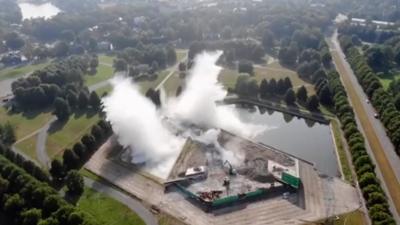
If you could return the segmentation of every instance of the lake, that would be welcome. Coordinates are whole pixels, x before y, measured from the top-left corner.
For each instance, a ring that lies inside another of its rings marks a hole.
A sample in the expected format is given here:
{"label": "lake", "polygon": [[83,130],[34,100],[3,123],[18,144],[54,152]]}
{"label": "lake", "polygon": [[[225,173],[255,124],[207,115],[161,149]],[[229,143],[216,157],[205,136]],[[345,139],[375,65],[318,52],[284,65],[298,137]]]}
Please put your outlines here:
{"label": "lake", "polygon": [[262,125],[265,125],[269,128],[252,139],[255,141],[263,143],[313,163],[320,172],[330,176],[338,176],[339,172],[335,150],[330,127],[331,126],[309,121],[278,112],[259,110],[258,108],[252,109],[237,107],[240,118],[244,121]]}
{"label": "lake", "polygon": [[61,10],[52,4],[50,3],[39,4],[23,3],[19,3],[19,6],[21,10],[23,19],[30,19],[44,17],[42,18],[48,19],[58,14]]}

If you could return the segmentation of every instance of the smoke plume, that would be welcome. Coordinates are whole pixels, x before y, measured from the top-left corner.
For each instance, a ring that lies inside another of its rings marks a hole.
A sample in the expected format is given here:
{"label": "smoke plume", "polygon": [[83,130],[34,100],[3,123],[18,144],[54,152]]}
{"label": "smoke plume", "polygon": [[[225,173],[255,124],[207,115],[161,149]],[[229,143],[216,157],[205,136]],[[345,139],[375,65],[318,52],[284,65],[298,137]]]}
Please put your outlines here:
{"label": "smoke plume", "polygon": [[[111,122],[114,131],[118,138],[121,145],[131,148],[133,161],[138,158],[146,162],[145,167],[151,173],[162,178],[167,177],[187,137],[191,137],[204,143],[213,143],[220,152],[222,157],[234,162],[242,161],[240,154],[235,155],[224,149],[216,142],[219,132],[215,129],[223,129],[244,137],[251,138],[265,129],[265,127],[251,124],[246,124],[240,120],[234,107],[216,105],[216,101],[222,101],[228,93],[218,81],[218,76],[222,68],[215,64],[223,52],[219,51],[211,53],[203,52],[196,57],[194,67],[185,81],[184,90],[178,98],[166,98],[164,94],[161,99],[163,104],[158,110],[151,101],[141,94],[139,87],[133,83],[130,79],[118,77],[113,79],[112,83],[114,87],[112,93],[102,100],[107,120]],[[196,125],[205,129],[201,134],[194,132],[187,124]],[[176,129],[182,130],[178,136]],[[174,129],[169,125],[174,124]],[[169,124],[165,122],[167,119]]]}

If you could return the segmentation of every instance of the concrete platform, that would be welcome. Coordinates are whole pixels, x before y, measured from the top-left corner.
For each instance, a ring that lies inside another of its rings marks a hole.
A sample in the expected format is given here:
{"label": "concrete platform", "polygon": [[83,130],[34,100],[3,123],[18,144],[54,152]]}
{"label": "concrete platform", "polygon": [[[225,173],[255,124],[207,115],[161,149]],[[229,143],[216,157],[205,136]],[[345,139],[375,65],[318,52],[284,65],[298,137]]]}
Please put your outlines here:
{"label": "concrete platform", "polygon": [[156,205],[164,212],[188,224],[199,225],[227,225],[245,225],[274,224],[278,225],[287,224],[303,224],[312,221],[316,221],[353,211],[360,207],[360,202],[355,188],[341,180],[337,178],[331,178],[319,175],[311,163],[299,160],[299,173],[302,181],[301,194],[291,194],[288,199],[284,199],[280,196],[225,208],[207,213],[191,202],[178,192],[173,192],[164,193],[164,186],[160,180],[149,175],[139,169],[133,169],[115,161],[112,156],[113,141],[111,137],[104,145],[100,147],[90,160],[85,166],[89,170],[107,180],[122,189],[130,193],[148,205]]}

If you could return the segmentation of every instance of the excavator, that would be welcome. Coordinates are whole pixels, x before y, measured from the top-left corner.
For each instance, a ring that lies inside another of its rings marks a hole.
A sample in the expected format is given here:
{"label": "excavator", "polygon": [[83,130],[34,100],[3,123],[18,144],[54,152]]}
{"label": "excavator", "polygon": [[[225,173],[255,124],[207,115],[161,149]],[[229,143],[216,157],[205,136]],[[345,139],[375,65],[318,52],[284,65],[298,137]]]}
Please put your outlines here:
{"label": "excavator", "polygon": [[225,162],[223,164],[224,168],[226,164],[227,165],[229,166],[229,175],[233,176],[237,174],[236,170],[232,167],[231,163],[227,160],[225,160]]}

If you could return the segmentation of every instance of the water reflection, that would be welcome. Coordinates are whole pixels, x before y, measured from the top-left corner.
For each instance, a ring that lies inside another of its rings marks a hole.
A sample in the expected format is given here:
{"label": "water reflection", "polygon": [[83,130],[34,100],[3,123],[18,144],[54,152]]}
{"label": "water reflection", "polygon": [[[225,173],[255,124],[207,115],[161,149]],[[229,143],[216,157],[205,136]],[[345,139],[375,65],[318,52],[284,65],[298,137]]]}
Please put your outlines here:
{"label": "water reflection", "polygon": [[258,124],[265,124],[272,128],[258,135],[255,140],[282,150],[289,153],[316,164],[317,169],[323,173],[332,176],[338,176],[338,171],[337,160],[330,129],[328,125],[321,124],[314,121],[302,119],[294,116],[276,112],[263,108],[236,106],[236,107],[241,118],[246,121]]}

